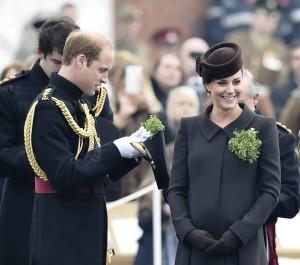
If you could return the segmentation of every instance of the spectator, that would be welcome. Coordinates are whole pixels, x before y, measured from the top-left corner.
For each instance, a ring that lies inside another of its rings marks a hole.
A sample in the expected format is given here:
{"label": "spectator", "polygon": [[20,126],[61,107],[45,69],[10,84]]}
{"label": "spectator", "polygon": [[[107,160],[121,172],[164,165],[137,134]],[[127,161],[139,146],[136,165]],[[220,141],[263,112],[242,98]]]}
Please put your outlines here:
{"label": "spectator", "polygon": [[175,136],[176,135],[180,121],[181,117],[186,117],[195,116],[199,114],[200,110],[200,103],[198,99],[195,91],[192,87],[186,86],[179,86],[170,91],[167,102],[166,111],[167,119],[169,126],[172,130]]}
{"label": "spectator", "polygon": [[[149,76],[144,70],[141,76],[135,81],[140,84],[139,91],[130,91],[130,87],[126,87],[126,67],[129,65],[139,65],[139,58],[134,54],[128,51],[117,51],[115,61],[111,71],[111,78],[110,78],[113,91],[114,101],[115,105],[114,110],[115,118],[114,123],[121,131],[124,136],[129,136],[140,127],[141,123],[148,119],[151,114],[154,114],[160,117],[162,110],[162,106],[155,95],[150,80]],[[141,165],[130,172],[129,172],[127,177],[120,180],[119,185],[119,192],[114,199],[128,195],[136,190],[141,184],[142,179],[144,179],[145,173],[150,166],[150,164],[146,161],[142,161]]]}
{"label": "spectator", "polygon": [[193,37],[184,41],[181,46],[180,51],[180,55],[182,62],[184,72],[185,76],[185,84],[194,88],[198,95],[201,105],[206,101],[207,93],[203,86],[202,82],[202,78],[196,73],[195,65],[195,61],[196,57],[200,57],[207,51],[209,47],[206,41],[200,38]]}
{"label": "spectator", "polygon": [[300,128],[300,110],[299,106],[300,96],[300,39],[292,43],[290,50],[290,58],[291,78],[289,83],[284,86],[280,87],[274,89],[272,97],[274,102],[274,105],[277,106],[278,111],[278,115],[280,122],[287,125],[292,131],[295,136],[297,136]]}
{"label": "spectator", "polygon": [[254,10],[251,26],[248,31],[235,31],[229,34],[226,38],[227,41],[236,42],[243,48],[243,59],[245,67],[250,70],[257,81],[270,89],[272,87],[277,84],[284,84],[288,77],[288,71],[286,67],[288,60],[288,47],[280,38],[275,37],[275,33],[278,28],[281,13],[280,12],[280,7],[275,3],[271,6],[268,5],[268,1],[258,1]]}
{"label": "spectator", "polygon": [[22,71],[20,70],[28,70],[26,69],[25,69],[25,65],[22,61],[18,61],[18,60],[8,65],[3,69],[1,74],[0,76],[0,80],[3,80],[4,78],[8,78],[12,76],[14,76],[18,73]]}
{"label": "spectator", "polygon": [[143,24],[143,18],[144,14],[143,11],[136,6],[129,3],[125,3],[117,7],[116,14],[116,50],[126,50],[131,52],[138,57],[148,75],[152,66],[150,54],[150,49],[147,43],[141,40],[140,36]]}
{"label": "spectator", "polygon": [[248,0],[213,0],[208,8],[206,13],[205,24],[203,32],[199,32],[199,36],[203,36],[210,46],[225,40],[226,35],[233,31],[240,30],[244,31],[249,29],[251,23],[252,15],[252,7]]}
{"label": "spectator", "polygon": [[183,84],[184,76],[182,64],[180,59],[177,54],[171,53],[166,53],[161,55],[159,59],[155,62],[151,77],[152,84],[157,98],[158,98],[162,105],[165,110],[167,98],[170,91],[174,88]]}
{"label": "spectator", "polygon": [[58,14],[59,17],[63,17],[65,16],[70,18],[75,22],[77,23],[78,19],[78,13],[77,6],[71,3],[64,3],[60,8]]}
{"label": "spectator", "polygon": [[[152,193],[148,193],[139,199],[138,220],[138,224],[142,230],[142,235],[138,242],[138,250],[135,258],[134,265],[153,265],[153,222],[152,199]],[[170,210],[168,204],[164,200],[162,195],[161,198],[161,209],[162,243],[162,265],[175,264],[169,261],[175,257],[168,251],[175,247],[170,245],[167,242],[167,233],[169,232],[170,218]],[[139,188],[141,189],[151,185],[154,181],[152,170],[148,170],[144,175],[144,178]],[[175,235],[174,229],[173,231],[174,235]]]}

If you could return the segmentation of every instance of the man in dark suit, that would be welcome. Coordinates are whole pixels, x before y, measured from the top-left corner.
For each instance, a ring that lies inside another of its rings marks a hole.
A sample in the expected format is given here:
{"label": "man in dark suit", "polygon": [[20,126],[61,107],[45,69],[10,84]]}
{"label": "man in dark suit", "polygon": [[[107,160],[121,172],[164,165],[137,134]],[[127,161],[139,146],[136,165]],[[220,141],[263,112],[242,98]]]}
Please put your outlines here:
{"label": "man in dark suit", "polygon": [[[281,191],[279,201],[276,207],[273,211],[268,220],[266,226],[268,232],[269,256],[269,265],[278,265],[278,258],[276,252],[275,237],[276,239],[275,229],[275,225],[277,221],[277,218],[293,218],[299,211],[299,168],[296,151],[296,139],[289,129],[287,129],[284,125],[277,123],[280,151],[281,173]],[[257,111],[256,106],[258,102],[259,94],[259,85],[248,70],[245,70],[243,79],[244,89],[241,100],[253,111]]]}
{"label": "man in dark suit", "polygon": [[82,98],[82,94],[93,96],[101,84],[108,82],[108,73],[112,66],[114,58],[114,53],[112,45],[107,39],[99,34],[77,31],[70,34],[67,39],[62,60],[62,67],[58,73],[53,73],[50,78],[49,85],[37,98],[30,108],[24,125],[25,147],[28,159],[36,175],[35,180],[35,188],[36,194],[34,204],[30,251],[30,264],[57,265],[71,264],[76,265],[89,264],[106,265],[107,235],[107,217],[105,201],[103,194],[103,180],[109,177],[113,181],[117,180],[139,164],[139,158],[143,155],[130,144],[136,142],[141,143],[149,137],[150,133],[143,127],[130,136],[121,138],[105,143],[96,131],[96,122],[93,112]]}
{"label": "man in dark suit", "polygon": [[65,41],[70,32],[79,28],[71,19],[65,18],[53,18],[46,22],[41,28],[39,32],[37,53],[39,58],[35,63],[31,70],[21,72],[15,76],[10,77],[0,82],[0,170],[2,178],[6,178],[3,193],[0,211],[0,265],[20,264],[24,265],[29,264],[29,243],[34,194],[34,174],[28,162],[24,147],[24,141],[23,128],[26,116],[30,106],[35,97],[48,85],[50,73],[59,71],[61,65],[62,55]]}

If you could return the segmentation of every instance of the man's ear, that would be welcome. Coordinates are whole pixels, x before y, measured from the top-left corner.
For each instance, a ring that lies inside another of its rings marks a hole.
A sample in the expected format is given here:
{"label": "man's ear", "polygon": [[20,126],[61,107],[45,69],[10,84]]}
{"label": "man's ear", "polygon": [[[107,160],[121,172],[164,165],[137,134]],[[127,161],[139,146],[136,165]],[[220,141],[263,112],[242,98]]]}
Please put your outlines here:
{"label": "man's ear", "polygon": [[40,48],[39,46],[37,49],[37,54],[39,59],[44,59],[44,54]]}
{"label": "man's ear", "polygon": [[76,58],[75,56],[76,61],[76,65],[80,68],[82,68],[86,62],[86,56],[83,54],[78,55]]}
{"label": "man's ear", "polygon": [[259,94],[256,94],[253,98],[253,102],[254,106],[257,106],[259,97]]}

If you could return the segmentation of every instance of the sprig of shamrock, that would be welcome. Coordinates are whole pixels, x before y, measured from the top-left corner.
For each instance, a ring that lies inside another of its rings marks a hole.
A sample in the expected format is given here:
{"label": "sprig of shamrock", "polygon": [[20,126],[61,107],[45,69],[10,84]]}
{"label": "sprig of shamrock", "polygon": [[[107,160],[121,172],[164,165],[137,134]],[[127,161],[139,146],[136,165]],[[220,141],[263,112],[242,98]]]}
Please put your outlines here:
{"label": "sprig of shamrock", "polygon": [[254,128],[252,128],[248,130],[236,130],[233,132],[234,136],[228,143],[228,147],[231,152],[235,153],[238,157],[244,161],[251,163],[255,162],[258,158],[260,153],[261,144],[262,144],[260,140],[257,137],[258,130],[256,132]]}
{"label": "sprig of shamrock", "polygon": [[153,136],[157,133],[161,131],[165,130],[165,127],[159,118],[158,119],[156,115],[150,115],[150,117],[144,122],[140,124],[143,126],[144,126],[144,128],[150,132],[151,132],[152,136]]}

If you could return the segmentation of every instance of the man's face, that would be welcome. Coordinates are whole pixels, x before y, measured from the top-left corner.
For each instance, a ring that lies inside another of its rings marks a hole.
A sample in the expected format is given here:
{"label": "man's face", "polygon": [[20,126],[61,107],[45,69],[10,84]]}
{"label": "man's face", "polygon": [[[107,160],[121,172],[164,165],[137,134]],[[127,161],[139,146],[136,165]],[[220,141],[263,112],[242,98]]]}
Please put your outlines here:
{"label": "man's face", "polygon": [[50,77],[53,72],[58,72],[60,69],[62,65],[62,54],[54,50],[50,55],[49,53],[46,57],[41,51],[38,51],[39,59],[40,57],[40,65],[48,77]]}
{"label": "man's face", "polygon": [[101,52],[99,55],[97,60],[95,60],[91,61],[89,66],[87,66],[87,61],[84,62],[84,65],[82,70],[81,75],[79,86],[82,91],[85,95],[92,96],[94,95],[97,90],[99,90],[99,86],[103,83],[107,83],[108,81],[108,72],[111,68],[114,60],[114,53],[112,48],[110,47],[105,47]]}
{"label": "man's face", "polygon": [[179,58],[176,55],[172,54],[165,54],[161,59],[158,67],[157,68],[155,72],[155,78],[158,83],[164,88],[168,90],[169,89],[171,89],[176,86],[179,85],[183,77],[183,74],[181,68],[181,62]]}
{"label": "man's face", "polygon": [[251,96],[250,89],[250,79],[248,76],[244,76],[242,80],[242,91],[240,99],[240,102],[242,102],[246,105],[252,110],[254,111],[258,102],[258,95],[254,97]]}
{"label": "man's face", "polygon": [[182,45],[181,52],[181,56],[183,67],[185,73],[185,77],[188,78],[191,76],[198,76],[198,75],[195,70],[196,58],[196,57],[200,57],[209,49],[208,44],[201,40],[195,38],[195,39],[188,40]]}

